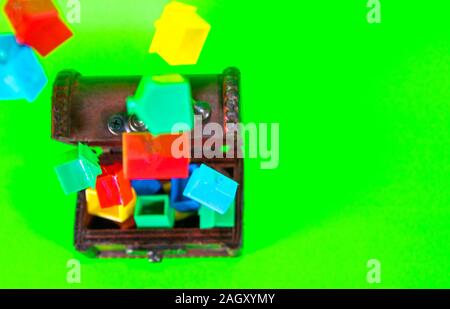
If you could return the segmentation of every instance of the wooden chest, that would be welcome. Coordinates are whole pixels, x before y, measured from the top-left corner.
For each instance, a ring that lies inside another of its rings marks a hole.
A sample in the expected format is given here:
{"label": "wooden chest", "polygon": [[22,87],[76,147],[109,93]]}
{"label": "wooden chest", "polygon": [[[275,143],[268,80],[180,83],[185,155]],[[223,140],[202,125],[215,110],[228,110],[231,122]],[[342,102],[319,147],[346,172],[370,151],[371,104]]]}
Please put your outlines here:
{"label": "wooden chest", "polygon": [[[215,158],[209,159],[203,157],[190,159],[192,163],[204,163],[229,176],[239,183],[236,197],[235,226],[231,228],[199,229],[198,216],[194,216],[187,220],[177,221],[173,229],[139,229],[118,224],[90,215],[87,211],[84,191],[78,193],[76,209],[75,236],[75,246],[77,250],[99,257],[132,257],[147,258],[151,261],[159,261],[164,257],[234,256],[239,253],[242,243],[243,187],[243,158]],[[61,142],[74,144],[81,142],[91,146],[100,146],[104,150],[99,161],[105,164],[122,161],[121,135],[113,135],[108,128],[108,121],[112,115],[126,113],[126,98],[134,94],[140,80],[140,76],[132,77],[85,77],[74,71],[61,71],[54,84],[52,103],[52,138]],[[228,68],[220,75],[198,75],[186,76],[190,81],[194,100],[208,102],[211,107],[210,117],[205,121],[219,123],[224,129],[239,122],[239,71],[234,68]],[[191,142],[192,151],[210,137],[201,132],[201,136],[192,135]]]}

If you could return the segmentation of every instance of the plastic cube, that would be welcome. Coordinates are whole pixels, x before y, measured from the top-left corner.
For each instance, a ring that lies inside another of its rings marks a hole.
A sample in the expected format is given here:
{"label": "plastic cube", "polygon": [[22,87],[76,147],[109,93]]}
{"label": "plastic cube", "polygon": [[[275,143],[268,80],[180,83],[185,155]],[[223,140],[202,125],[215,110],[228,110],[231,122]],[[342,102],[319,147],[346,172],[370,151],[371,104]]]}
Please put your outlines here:
{"label": "plastic cube", "polygon": [[162,188],[164,193],[169,194],[171,191],[171,181],[167,181],[167,180],[162,182]]}
{"label": "plastic cube", "polygon": [[175,218],[175,210],[169,206],[169,199],[168,195],[151,195],[147,196],[138,196],[136,204],[136,208],[134,216],[135,221],[138,228],[170,228],[174,226]]}
{"label": "plastic cube", "polygon": [[232,203],[235,197],[238,185],[238,183],[204,164],[203,164],[193,172],[189,180],[183,193],[183,195],[198,202],[204,206],[208,207],[221,214],[225,214]]}
{"label": "plastic cube", "polygon": [[220,214],[217,212],[205,206],[201,206],[199,210],[200,222],[200,228],[202,229],[219,227],[226,228],[230,228],[234,227],[235,223],[235,203],[233,202],[232,204],[224,214]]}
{"label": "plastic cube", "polygon": [[162,186],[160,181],[151,179],[143,179],[141,180],[133,180],[131,181],[131,185],[138,195],[151,195],[156,193],[161,190]]}
{"label": "plastic cube", "polygon": [[32,49],[26,46],[17,43],[13,34],[0,34],[0,100],[6,100],[25,99],[30,102],[34,101],[47,84],[47,78],[43,69]]}
{"label": "plastic cube", "polygon": [[[187,198],[183,195],[183,191],[188,183],[188,178],[183,178],[181,179],[172,179],[171,182],[170,201],[171,207],[181,212],[185,212],[196,211],[199,209],[200,205],[199,203],[191,199]],[[191,175],[193,171],[197,169],[200,166],[196,164],[191,164],[189,167],[189,174]]]}
{"label": "plastic cube", "polygon": [[197,216],[197,212],[183,212],[175,211],[175,221],[182,221],[192,217]]}
{"label": "plastic cube", "polygon": [[[167,75],[163,76],[149,76],[143,77],[134,96],[127,99],[127,109],[129,114],[136,114],[139,119],[144,122],[150,132],[154,135],[175,133],[192,130],[194,118],[191,90],[189,81],[180,75]],[[177,125],[178,129],[174,131],[174,125]]]}
{"label": "plastic cube", "polygon": [[[162,135],[155,137],[148,133],[123,133],[123,164],[125,177],[130,180],[141,179],[160,179],[183,178],[188,177],[189,169],[189,158],[187,155],[190,151],[189,136],[185,134]],[[180,146],[181,151],[186,151],[186,157],[175,157],[172,153],[172,147],[173,143]]]}
{"label": "plastic cube", "polygon": [[210,30],[211,26],[197,14],[197,8],[189,5],[173,1],[166,5],[160,19],[155,22],[156,31],[150,47],[150,53],[158,53],[169,65],[192,65],[197,63],[199,57]]}
{"label": "plastic cube", "polygon": [[40,54],[44,57],[72,36],[72,32],[61,19],[57,10],[51,0],[8,0],[4,9],[15,31],[18,42],[29,46],[35,49]]}
{"label": "plastic cube", "polygon": [[129,180],[125,179],[122,168],[122,164],[118,163],[110,165],[101,167],[102,171],[102,175],[97,177],[96,188],[100,203],[101,208],[111,207],[117,205],[126,205],[133,199],[133,195],[131,185]]}
{"label": "plastic cube", "polygon": [[136,201],[136,194],[137,193],[133,192],[133,198],[128,204],[124,205],[116,205],[112,207],[104,208],[101,207],[98,195],[95,189],[88,188],[86,191],[86,195],[87,209],[89,214],[100,217],[106,219],[121,223],[129,219],[133,214],[135,209]]}
{"label": "plastic cube", "polygon": [[65,156],[63,163],[55,167],[55,171],[62,187],[64,192],[67,194],[80,191],[89,188],[94,188],[96,184],[97,176],[101,174],[102,171],[98,162],[98,157],[89,147],[79,143],[78,149],[68,152]]}

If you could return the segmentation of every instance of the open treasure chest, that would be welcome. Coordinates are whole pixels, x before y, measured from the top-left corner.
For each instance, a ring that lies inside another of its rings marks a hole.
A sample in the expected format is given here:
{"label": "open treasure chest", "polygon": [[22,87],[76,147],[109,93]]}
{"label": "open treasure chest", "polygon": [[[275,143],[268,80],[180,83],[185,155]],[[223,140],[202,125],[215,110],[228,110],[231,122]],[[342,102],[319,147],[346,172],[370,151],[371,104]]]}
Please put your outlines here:
{"label": "open treasure chest", "polygon": [[[74,232],[76,250],[100,257],[120,257],[147,258],[151,261],[159,261],[164,257],[236,256],[239,252],[242,244],[243,191],[243,159],[236,154],[239,148],[237,135],[232,139],[233,147],[223,147],[223,156],[212,156],[203,154],[204,145],[215,138],[211,130],[201,130],[209,123],[216,123],[226,132],[239,123],[239,70],[229,67],[220,75],[194,75],[182,77],[188,80],[192,97],[192,111],[201,121],[195,121],[188,135],[183,135],[189,145],[189,158],[167,159],[164,164],[160,164],[157,172],[158,178],[141,177],[149,169],[155,172],[152,162],[160,160],[151,157],[139,162],[134,160],[150,148],[156,149],[171,139],[151,135],[151,131],[138,116],[130,114],[129,99],[139,91],[141,77],[85,77],[74,71],[63,71],[58,75],[54,84],[52,103],[52,139],[78,146],[77,154],[86,153],[86,164],[81,166],[85,172],[90,166],[98,178],[85,189],[78,191]],[[124,206],[108,205],[108,195],[101,195],[99,190],[112,179],[116,179],[120,172],[119,188],[124,191],[131,186],[131,190],[121,195]],[[234,194],[225,197],[226,203],[220,195],[214,200],[215,191],[221,194],[234,188]],[[95,167],[95,159],[87,153],[93,149],[97,149],[97,160],[101,170]],[[227,209],[220,212],[214,211],[214,207],[225,202]],[[205,176],[218,186],[201,187],[205,182]],[[230,138],[221,141],[225,146],[230,146]],[[197,196],[212,200],[211,204],[206,202]],[[195,178],[196,182],[200,187],[192,187]],[[185,170],[177,174],[180,168]],[[236,153],[229,155],[230,150]]]}

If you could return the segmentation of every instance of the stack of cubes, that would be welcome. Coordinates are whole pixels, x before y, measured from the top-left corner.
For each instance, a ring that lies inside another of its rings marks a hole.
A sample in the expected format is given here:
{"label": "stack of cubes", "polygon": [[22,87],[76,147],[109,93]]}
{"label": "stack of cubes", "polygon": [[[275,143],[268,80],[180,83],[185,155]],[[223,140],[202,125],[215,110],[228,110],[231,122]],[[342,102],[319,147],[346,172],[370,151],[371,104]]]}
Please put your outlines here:
{"label": "stack of cubes", "polygon": [[[126,105],[129,116],[134,115],[147,126],[149,132],[124,133],[122,137],[122,162],[106,166],[98,166],[98,159],[87,146],[79,145],[78,157],[56,168],[59,179],[66,193],[86,190],[87,211],[95,216],[121,223],[133,218],[137,228],[173,228],[177,219],[199,214],[200,218],[200,228],[233,227],[235,222],[235,205],[234,201],[238,185],[234,180],[203,164],[190,164],[191,142],[190,134],[194,126],[193,102],[189,80],[178,74],[156,76],[143,76],[134,95],[127,99]],[[196,8],[173,1],[167,5],[161,18],[157,23],[157,30],[150,50],[158,53],[170,64],[192,64],[196,62],[210,28],[196,13]]]}
{"label": "stack of cubes", "polygon": [[190,164],[190,137],[187,133],[193,129],[193,112],[191,88],[188,80],[179,75],[167,75],[163,76],[149,76],[142,78],[135,95],[127,100],[128,114],[134,114],[145,123],[150,132],[140,133],[123,133],[123,163],[125,177],[136,183],[144,181],[169,180],[171,184],[170,195],[164,194],[138,194],[134,218],[138,228],[151,228],[164,227],[169,228],[174,226],[176,212],[183,213],[200,213],[200,228],[225,227],[234,227],[234,200],[238,184],[233,180],[205,165]]}

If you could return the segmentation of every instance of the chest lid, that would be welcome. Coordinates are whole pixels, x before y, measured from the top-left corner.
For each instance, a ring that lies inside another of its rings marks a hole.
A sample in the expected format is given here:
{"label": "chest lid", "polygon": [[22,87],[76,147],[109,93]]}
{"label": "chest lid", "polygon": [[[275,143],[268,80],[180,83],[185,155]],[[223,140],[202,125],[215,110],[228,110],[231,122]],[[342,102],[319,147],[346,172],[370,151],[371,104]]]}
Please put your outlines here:
{"label": "chest lid", "polygon": [[[138,76],[116,77],[85,77],[73,70],[67,70],[59,73],[54,83],[52,101],[52,138],[66,143],[75,144],[79,142],[94,146],[100,146],[105,150],[116,149],[120,150],[122,135],[114,132],[114,126],[125,126],[138,131],[142,129],[136,119],[126,117],[126,99],[134,94],[142,77]],[[239,122],[239,71],[234,68],[228,68],[222,74],[212,75],[191,75],[185,76],[190,82],[193,99],[200,104],[192,105],[196,114],[205,113],[209,114],[203,125],[209,122],[214,122],[219,124],[226,130],[227,125]],[[205,102],[209,104],[209,110],[204,106]],[[121,115],[125,117],[122,124],[120,119]],[[113,117],[117,117],[117,122],[112,122]]]}

